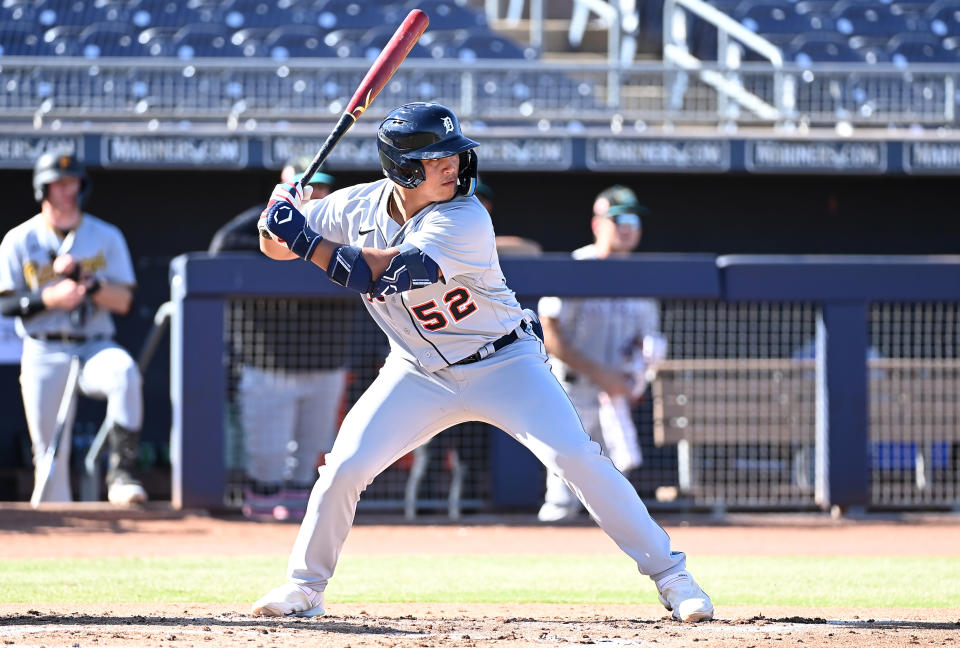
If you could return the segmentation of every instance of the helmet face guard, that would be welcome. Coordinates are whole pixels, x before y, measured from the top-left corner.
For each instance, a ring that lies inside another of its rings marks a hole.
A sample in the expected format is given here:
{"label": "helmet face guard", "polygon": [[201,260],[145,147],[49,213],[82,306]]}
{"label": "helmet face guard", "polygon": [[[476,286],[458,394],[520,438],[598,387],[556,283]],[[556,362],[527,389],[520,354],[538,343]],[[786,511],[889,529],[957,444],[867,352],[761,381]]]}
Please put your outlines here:
{"label": "helmet face guard", "polygon": [[39,204],[47,197],[47,186],[55,181],[68,177],[75,177],[80,179],[81,184],[77,199],[78,205],[82,205],[91,188],[91,184],[84,168],[80,161],[72,153],[59,151],[43,153],[37,160],[34,170],[33,179],[34,197]]}
{"label": "helmet face guard", "polygon": [[378,130],[378,150],[384,174],[393,181],[405,188],[416,188],[426,179],[422,159],[440,159],[459,154],[460,158],[457,193],[466,196],[472,196],[477,184],[477,157],[473,149],[478,143],[462,135],[458,119],[451,110],[441,105],[432,103],[411,103],[397,108],[384,119]]}

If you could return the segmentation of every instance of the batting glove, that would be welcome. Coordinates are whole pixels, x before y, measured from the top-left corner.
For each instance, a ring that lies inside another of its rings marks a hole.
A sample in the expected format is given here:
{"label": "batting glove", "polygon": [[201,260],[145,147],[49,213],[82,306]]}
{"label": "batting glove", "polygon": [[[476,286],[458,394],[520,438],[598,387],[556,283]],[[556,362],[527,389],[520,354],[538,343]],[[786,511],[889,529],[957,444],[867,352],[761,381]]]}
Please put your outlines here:
{"label": "batting glove", "polygon": [[276,238],[284,241],[290,250],[305,260],[310,261],[316,248],[322,240],[322,237],[307,226],[304,215],[285,201],[276,203],[267,209],[266,220],[265,224],[268,231]]}
{"label": "batting glove", "polygon": [[295,209],[299,210],[303,202],[310,200],[313,190],[312,186],[301,187],[298,183],[283,183],[275,186],[270,199],[267,205],[267,209],[280,202],[284,202],[289,204]]}

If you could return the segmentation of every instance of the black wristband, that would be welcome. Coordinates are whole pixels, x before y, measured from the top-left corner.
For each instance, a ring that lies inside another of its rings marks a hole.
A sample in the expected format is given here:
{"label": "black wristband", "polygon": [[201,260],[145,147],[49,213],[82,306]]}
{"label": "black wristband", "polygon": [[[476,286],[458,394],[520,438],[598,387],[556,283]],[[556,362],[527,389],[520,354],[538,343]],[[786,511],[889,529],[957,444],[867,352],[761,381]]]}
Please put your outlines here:
{"label": "black wristband", "polygon": [[20,297],[20,315],[24,317],[29,316],[47,309],[43,301],[41,291],[36,291],[25,294]]}
{"label": "black wristband", "polygon": [[98,292],[102,287],[102,283],[100,279],[95,277],[88,285],[86,289],[86,293],[88,296],[92,296]]}

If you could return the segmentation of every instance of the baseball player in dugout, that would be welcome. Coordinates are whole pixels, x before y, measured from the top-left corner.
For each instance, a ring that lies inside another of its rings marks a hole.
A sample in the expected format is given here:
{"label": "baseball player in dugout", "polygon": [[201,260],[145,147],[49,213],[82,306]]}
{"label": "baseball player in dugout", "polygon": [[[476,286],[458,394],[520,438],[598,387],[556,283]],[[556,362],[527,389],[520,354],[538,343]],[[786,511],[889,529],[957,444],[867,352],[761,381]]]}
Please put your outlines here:
{"label": "baseball player in dugout", "polygon": [[[336,431],[338,414],[347,386],[347,343],[335,321],[354,317],[355,304],[329,299],[320,307],[315,300],[276,300],[254,299],[240,305],[242,322],[235,325],[232,340],[235,355],[241,361],[237,397],[246,463],[247,482],[244,487],[242,511],[247,518],[258,520],[301,519],[315,478],[318,458],[330,450]],[[239,214],[215,233],[208,251],[212,254],[230,251],[244,251],[259,254],[259,234],[256,225],[266,204],[262,203]],[[309,181],[313,199],[320,199],[330,193],[334,180],[332,175],[318,170]],[[304,168],[311,159],[290,160],[281,171],[281,181],[291,183],[302,179],[296,168]],[[324,319],[317,318],[318,308],[324,308]]]}
{"label": "baseball player in dugout", "polygon": [[[34,166],[33,187],[41,212],[7,232],[0,244],[0,304],[4,315],[16,317],[16,328],[23,341],[20,380],[26,418],[31,437],[35,467],[54,437],[58,411],[74,356],[82,362],[78,385],[80,394],[107,401],[106,415],[110,423],[107,483],[108,500],[115,504],[141,503],[148,499],[145,490],[135,476],[143,411],[141,377],[135,360],[112,339],[115,332],[112,316],[129,313],[136,283],[130,254],[120,229],[82,210],[82,203],[92,187],[82,164],[72,153],[55,151],[41,155]],[[43,501],[70,501],[72,497],[69,475],[70,434],[67,424],[61,441],[53,474],[43,491]],[[37,474],[35,489],[46,479]]]}
{"label": "baseball player in dugout", "polygon": [[360,495],[376,476],[401,457],[445,429],[466,421],[483,421],[505,431],[530,450],[576,493],[595,520],[656,584],[662,604],[679,620],[696,621],[713,618],[713,603],[685,569],[685,554],[671,549],[669,536],[651,517],[633,487],[585,431],[571,402],[549,367],[536,314],[522,309],[500,270],[491,218],[474,195],[478,168],[477,143],[462,134],[457,117],[449,108],[433,103],[410,103],[395,109],[378,125],[377,144],[385,179],[341,189],[301,211],[303,196],[297,185],[277,185],[262,219],[262,251],[273,260],[303,259],[323,270],[332,281],[362,295],[366,308],[389,339],[391,350],[378,376],[349,411],[316,482],[288,562],[287,581],[254,603],[252,614],[312,616],[324,613],[323,596],[352,523]]}
{"label": "baseball player in dugout", "polygon": [[[655,300],[646,298],[573,298],[543,297],[537,306],[545,335],[545,344],[554,372],[573,402],[590,437],[601,445],[619,471],[625,473],[641,465],[643,460],[630,407],[640,400],[646,391],[648,375],[663,358],[666,345],[659,329],[659,306]],[[641,219],[649,214],[631,189],[617,184],[601,192],[595,199],[591,224],[595,242],[572,252],[573,259],[605,259],[626,256],[635,250],[641,239]],[[556,472],[547,472],[545,500],[538,514],[539,521],[552,522],[577,518],[581,503]]]}

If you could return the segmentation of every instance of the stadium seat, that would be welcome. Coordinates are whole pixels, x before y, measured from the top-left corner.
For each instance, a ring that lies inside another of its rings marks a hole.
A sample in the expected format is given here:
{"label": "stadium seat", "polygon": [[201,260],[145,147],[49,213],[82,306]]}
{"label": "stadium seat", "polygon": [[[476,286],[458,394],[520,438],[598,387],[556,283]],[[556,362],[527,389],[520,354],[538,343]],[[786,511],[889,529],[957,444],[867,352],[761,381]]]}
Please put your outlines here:
{"label": "stadium seat", "polygon": [[44,46],[49,53],[56,56],[74,56],[79,54],[78,37],[82,27],[75,25],[57,25],[46,30],[43,34],[42,38]]}
{"label": "stadium seat", "polygon": [[858,36],[877,39],[878,42],[885,41],[893,34],[906,31],[910,29],[904,16],[892,14],[889,7],[878,2],[867,4],[855,2],[850,2],[845,0],[837,4],[832,12],[835,30],[839,33],[846,36]]}
{"label": "stadium seat", "polygon": [[839,34],[824,32],[818,32],[797,35],[789,44],[785,52],[786,58],[802,65],[812,62],[864,62],[863,57],[850,46],[847,38]]}
{"label": "stadium seat", "polygon": [[72,2],[61,0],[39,0],[34,3],[33,9],[37,23],[44,26],[67,25],[74,25],[83,26],[106,19],[98,7],[92,2]]}
{"label": "stadium seat", "polygon": [[80,32],[77,39],[79,53],[86,58],[98,58],[102,56],[144,56],[148,53],[142,44],[138,42],[136,32],[128,25],[120,23],[109,23],[103,22],[89,25]]}
{"label": "stadium seat", "polygon": [[[379,54],[396,31],[395,25],[382,25],[382,26],[370,29],[361,34],[357,41],[357,45],[360,56],[372,60]],[[416,58],[429,58],[431,54],[429,49],[418,41],[414,44],[407,57]]]}
{"label": "stadium seat", "polygon": [[457,55],[460,60],[467,61],[478,59],[516,59],[535,58],[535,52],[531,49],[524,50],[508,38],[492,33],[481,33],[465,32],[463,36],[457,39],[454,44],[457,50]]}
{"label": "stadium seat", "polygon": [[864,61],[871,64],[878,63],[886,63],[890,62],[890,56],[886,48],[886,43],[877,43],[876,39],[862,36],[852,36],[848,42],[855,51],[862,56]]}
{"label": "stadium seat", "polygon": [[284,60],[290,57],[336,57],[335,51],[324,42],[325,32],[315,25],[290,25],[283,27],[273,29],[264,40],[264,48],[268,56],[275,60]]}
{"label": "stadium seat", "polygon": [[129,21],[138,27],[143,28],[159,26],[180,27],[194,23],[207,23],[214,22],[219,24],[220,17],[213,6],[196,4],[192,2],[179,2],[175,0],[133,0],[128,8]]}
{"label": "stadium seat", "polygon": [[797,13],[794,5],[788,3],[766,1],[741,3],[736,10],[734,16],[742,24],[752,31],[761,34],[797,34],[824,28],[821,18],[816,15]]}
{"label": "stadium seat", "polygon": [[173,43],[173,38],[177,30],[176,27],[167,26],[165,27],[150,27],[141,31],[137,38],[138,42],[145,48],[147,55],[154,57],[166,57],[175,55],[175,49]]}
{"label": "stadium seat", "polygon": [[274,28],[260,26],[262,27],[248,27],[234,31],[230,36],[230,40],[233,45],[239,48],[242,55],[247,58],[256,57],[262,57],[267,55],[263,43],[266,38]]}
{"label": "stadium seat", "polygon": [[324,43],[331,49],[336,57],[341,58],[358,58],[362,56],[361,50],[359,44],[359,40],[366,31],[366,29],[339,29],[328,32],[323,38]]}
{"label": "stadium seat", "polygon": [[488,31],[488,24],[484,13],[473,9],[461,0],[409,0],[404,6],[404,12],[417,8],[425,12],[430,17],[430,29],[444,30],[461,29],[470,29],[482,31]]}
{"label": "stadium seat", "polygon": [[960,35],[960,0],[940,0],[942,1],[932,3],[924,16],[928,22],[930,31],[934,34],[940,37],[955,36]]}
{"label": "stadium seat", "polygon": [[[3,2],[0,6],[0,25],[7,25],[11,23],[19,23],[32,25],[37,23],[36,9],[33,0],[11,0]],[[54,23],[47,23],[51,25]]]}
{"label": "stadium seat", "polygon": [[17,22],[0,25],[0,56],[14,56],[35,55],[45,53],[43,41],[29,24]]}
{"label": "stadium seat", "polygon": [[419,42],[423,46],[429,51],[429,56],[435,59],[456,58],[456,47],[455,43],[457,39],[462,37],[462,30],[435,30],[431,28],[424,33]]}
{"label": "stadium seat", "polygon": [[955,51],[945,49],[940,39],[930,34],[910,32],[896,35],[891,38],[887,46],[887,51],[893,63],[901,66],[911,63],[957,63],[958,59]]}
{"label": "stadium seat", "polygon": [[241,28],[278,27],[286,25],[315,24],[317,19],[316,12],[312,4],[287,2],[278,4],[275,0],[227,0],[221,8],[224,23],[229,27],[235,29]]}
{"label": "stadium seat", "polygon": [[387,20],[382,9],[381,3],[362,2],[358,0],[327,0],[317,6],[317,24],[325,30],[358,29],[367,29],[389,24],[395,26],[393,20]]}
{"label": "stadium seat", "polygon": [[197,57],[212,57],[237,56],[241,54],[240,49],[230,41],[228,29],[214,23],[195,23],[183,26],[173,35],[173,43],[174,55],[179,58],[187,60]]}

